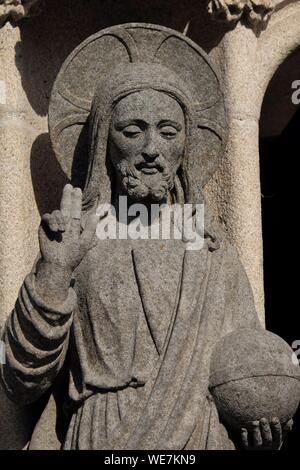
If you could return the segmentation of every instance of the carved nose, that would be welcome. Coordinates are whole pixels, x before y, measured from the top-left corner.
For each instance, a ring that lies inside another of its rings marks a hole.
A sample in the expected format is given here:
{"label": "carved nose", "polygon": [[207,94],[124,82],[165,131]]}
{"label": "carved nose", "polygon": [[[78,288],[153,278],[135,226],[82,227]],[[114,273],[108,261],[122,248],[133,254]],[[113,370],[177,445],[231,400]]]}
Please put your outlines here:
{"label": "carved nose", "polygon": [[155,149],[144,149],[146,150],[142,151],[142,156],[144,157],[145,161],[149,161],[151,162],[155,160],[159,155],[159,152]]}

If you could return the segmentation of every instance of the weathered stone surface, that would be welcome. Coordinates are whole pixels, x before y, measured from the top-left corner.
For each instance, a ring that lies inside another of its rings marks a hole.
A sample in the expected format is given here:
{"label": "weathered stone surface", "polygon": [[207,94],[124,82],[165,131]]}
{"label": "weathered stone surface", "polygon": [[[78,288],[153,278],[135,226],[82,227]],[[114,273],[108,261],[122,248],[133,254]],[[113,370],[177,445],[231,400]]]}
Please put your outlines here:
{"label": "weathered stone surface", "polygon": [[[190,95],[195,100],[194,109],[195,119],[199,128],[211,127],[219,138],[214,141],[210,135],[211,145],[201,142],[209,148],[209,154],[203,154],[205,169],[199,175],[202,185],[206,183],[218,165],[220,154],[218,150],[220,139],[225,137],[226,121],[222,99],[217,77],[210,64],[192,49],[189,39],[175,32],[170,33],[166,28],[147,25],[139,26],[134,24],[123,27],[110,28],[100,32],[89,38],[73,52],[63,66],[53,89],[49,115],[50,133],[54,149],[63,169],[70,179],[74,181],[73,172],[77,179],[82,168],[77,168],[77,151],[79,163],[88,160],[81,155],[88,150],[87,140],[86,123],[97,84],[102,77],[108,81],[108,74],[112,73],[118,75],[126,72],[126,68],[118,70],[117,64],[124,64],[146,62],[163,64],[168,68],[163,72],[167,75],[169,67],[184,82],[190,81]],[[86,83],[86,87],[82,87],[80,83]],[[81,178],[85,182],[85,174]],[[211,147],[216,146],[216,151]]]}
{"label": "weathered stone surface", "polygon": [[[259,137],[259,124],[261,107],[267,87],[280,64],[298,47],[300,40],[299,22],[300,14],[300,5],[297,1],[289,3],[277,2],[276,6],[279,10],[272,15],[267,28],[261,35],[256,35],[254,31],[240,23],[225,35],[218,49],[222,51],[221,67],[223,73],[226,107],[228,111],[229,137],[226,149],[224,163],[217,172],[214,179],[208,184],[205,190],[211,200],[216,201],[217,213],[224,223],[230,236],[238,250],[253,288],[257,310],[261,320],[264,324],[263,260],[260,200],[261,196],[260,181],[260,161],[258,141]],[[272,97],[274,103],[279,99],[276,95]],[[279,113],[285,113],[282,108]]]}
{"label": "weathered stone surface", "polygon": [[244,426],[250,430],[253,422],[259,418],[264,418],[271,422],[272,418],[277,417],[284,426],[293,417],[300,403],[300,369],[295,355],[293,363],[293,351],[287,343],[277,336],[267,331],[245,329],[235,333],[231,333],[222,339],[212,355],[210,383],[210,389],[217,405],[221,418],[237,430]]}
{"label": "weathered stone surface", "polygon": [[[12,307],[21,281],[36,255],[37,241],[36,231],[40,214],[58,207],[60,191],[52,191],[53,186],[61,188],[66,180],[50,151],[45,116],[48,106],[48,99],[53,79],[66,55],[83,39],[101,27],[105,27],[117,22],[137,21],[158,22],[182,31],[187,30],[188,36],[193,38],[220,63],[224,80],[225,97],[230,96],[226,106],[233,116],[232,135],[226,153],[226,171],[222,171],[209,195],[217,215],[221,216],[240,253],[255,292],[256,305],[263,321],[262,261],[259,201],[259,164],[257,142],[258,130],[250,130],[245,144],[243,129],[255,102],[255,115],[258,119],[261,102],[266,88],[274,72],[287,55],[299,45],[299,2],[276,2],[278,9],[272,16],[267,29],[256,42],[249,37],[250,30],[243,28],[227,36],[227,41],[218,45],[225,31],[223,25],[207,21],[205,13],[205,2],[193,1],[151,2],[152,8],[142,7],[140,2],[106,1],[75,2],[54,0],[48,3],[43,14],[36,19],[20,22],[20,28],[12,29],[9,23],[0,31],[1,77],[1,87],[0,94],[2,99],[6,91],[7,101],[5,123],[10,116],[19,116],[16,142],[13,127],[9,134],[1,131],[1,155],[5,155],[2,168],[1,191],[2,249],[1,256],[1,309],[2,323]],[[1,413],[3,423],[9,423],[11,418],[4,417],[7,406]],[[238,115],[234,117],[237,103],[244,104]],[[12,213],[17,221],[17,227],[12,228]],[[6,433],[1,431],[1,439],[12,432],[12,428]],[[238,127],[240,137],[233,138]],[[15,440],[17,448],[23,438]],[[252,233],[247,234],[250,220]],[[238,186],[242,191],[230,191]],[[210,190],[211,181],[205,188]],[[24,242],[24,233],[29,235]],[[31,179],[30,166],[33,173]]]}
{"label": "weathered stone surface", "polygon": [[213,15],[213,17],[219,20],[234,24],[241,20],[253,27],[266,25],[269,20],[272,13],[273,13],[276,1],[272,0],[210,0],[208,4],[208,12]]}
{"label": "weathered stone surface", "polygon": [[[209,393],[210,357],[220,338],[232,331],[241,338],[245,327],[255,329],[260,338],[259,322],[249,282],[235,250],[211,215],[202,195],[202,189],[220,164],[228,131],[223,97],[219,77],[208,56],[185,36],[161,26],[141,24],[129,24],[106,29],[83,42],[65,62],[53,88],[49,119],[52,144],[63,169],[77,188],[66,184],[59,209],[43,215],[39,231],[40,257],[22,285],[15,308],[9,317],[2,337],[6,347],[6,363],[1,366],[2,384],[9,398],[23,406],[43,398],[48,402],[34,432],[30,448],[42,448],[39,437],[46,429],[49,434],[52,448],[75,449],[214,449],[229,449],[239,444],[231,434],[231,422],[226,429],[219,419],[216,406]],[[101,239],[98,225],[112,222],[129,230],[133,223],[139,222],[150,230],[154,224],[153,219],[122,212],[120,196],[126,196],[130,211],[139,203],[148,211],[155,203],[168,208],[173,203],[192,206],[194,210],[190,218],[204,244],[195,248],[185,220],[180,239],[126,237]],[[246,435],[238,428],[245,448],[254,441],[254,447],[262,447],[255,433]],[[279,424],[270,437],[269,448],[278,448],[281,443]],[[196,218],[199,203],[205,206],[204,220],[199,223]],[[254,384],[252,398],[254,406],[258,397]],[[112,204],[115,214],[107,213],[107,204]],[[254,414],[252,421],[260,420],[263,416]],[[256,354],[263,362],[263,350]],[[263,410],[270,421],[269,410]],[[51,390],[53,397],[46,399]]]}
{"label": "weathered stone surface", "polygon": [[1,418],[0,423],[1,445],[1,450],[20,450],[26,446],[31,437],[32,429],[32,421],[28,412],[10,401],[7,397],[3,389],[0,386],[0,414]]}

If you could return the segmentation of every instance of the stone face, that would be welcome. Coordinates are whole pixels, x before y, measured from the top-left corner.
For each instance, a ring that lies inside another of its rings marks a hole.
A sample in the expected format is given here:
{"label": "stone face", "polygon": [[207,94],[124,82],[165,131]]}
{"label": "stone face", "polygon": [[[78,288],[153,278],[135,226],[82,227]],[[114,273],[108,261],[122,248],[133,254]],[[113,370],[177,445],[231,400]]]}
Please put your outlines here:
{"label": "stone face", "polygon": [[[218,149],[221,138],[224,142],[226,122],[223,100],[216,73],[206,57],[205,61],[200,54],[195,54],[188,39],[176,32],[160,27],[145,25],[141,26],[128,24],[101,31],[90,37],[71,54],[63,66],[54,86],[50,105],[49,118],[50,134],[54,149],[63,169],[73,182],[75,177],[85,181],[85,173],[88,169],[82,167],[88,158],[83,158],[82,153],[88,149],[86,123],[96,86],[102,76],[107,79],[108,74],[122,75],[122,64],[148,62],[162,64],[173,73],[177,74],[182,83],[189,83],[191,99],[195,99],[193,112],[199,128],[212,127],[218,138],[213,140],[212,133],[208,135],[211,142],[209,146],[206,141],[200,142],[203,133],[199,132],[197,145],[209,147],[209,155],[203,152],[203,159],[208,158],[203,164],[207,169],[201,176],[203,186],[219,164],[220,153]],[[161,74],[168,75],[168,69]],[[86,83],[85,87],[80,86],[82,82]],[[120,71],[116,65],[120,63]],[[80,66],[85,63],[85,67]]]}

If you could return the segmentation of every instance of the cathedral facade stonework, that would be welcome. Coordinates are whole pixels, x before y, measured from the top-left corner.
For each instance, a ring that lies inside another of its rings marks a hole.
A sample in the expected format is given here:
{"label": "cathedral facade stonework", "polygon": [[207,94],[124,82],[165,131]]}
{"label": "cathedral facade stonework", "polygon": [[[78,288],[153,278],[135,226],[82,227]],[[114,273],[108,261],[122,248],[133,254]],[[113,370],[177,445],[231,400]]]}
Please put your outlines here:
{"label": "cathedral facade stonework", "polygon": [[[221,386],[216,372],[214,385],[209,385],[209,358],[220,338],[240,328],[265,329],[259,138],[279,134],[297,109],[288,103],[264,125],[261,112],[272,80],[288,58],[297,54],[300,46],[300,3],[296,1],[264,0],[186,0],[145,2],[97,0],[87,2],[22,0],[0,2],[0,200],[0,323],[4,340],[1,355],[8,354],[3,368],[0,411],[0,449],[37,448],[160,448],[161,443],[170,448],[234,448],[236,444],[226,417],[231,403],[220,412],[215,386]],[[95,203],[110,203],[124,193],[132,202],[169,202],[206,206],[210,209],[203,228],[204,246],[200,253],[186,252],[183,244],[174,239],[158,250],[157,267],[151,254],[157,249],[155,243],[136,246],[113,241],[105,247],[105,257],[94,241]],[[61,371],[68,353],[72,356],[69,363],[68,420],[60,437],[53,433],[62,400],[52,393],[46,406],[39,401]],[[200,382],[207,387],[191,394],[179,372],[186,369],[191,384],[197,384],[196,367],[204,371]],[[100,422],[108,406],[111,411],[105,429],[90,424],[92,414],[98,412]],[[53,248],[57,233],[63,233],[61,241],[69,239],[64,250]],[[198,421],[186,404],[193,402],[201,411]],[[200,336],[211,339],[201,351],[195,347]],[[96,335],[106,323],[106,345]],[[136,145],[143,135],[148,139],[145,151]],[[122,319],[118,332],[114,332],[115,315]],[[134,402],[139,412],[134,417],[129,410]],[[289,404],[292,411],[296,399],[291,391]],[[193,324],[193,336],[181,325]],[[132,316],[123,318],[121,303]],[[94,390],[114,392],[100,397]],[[65,227],[57,208],[69,221]],[[249,437],[242,433],[241,440],[246,447]],[[164,279],[173,279],[165,288],[161,289]],[[284,99],[272,90],[274,101]],[[71,277],[77,284],[77,290],[70,287]],[[146,408],[147,399],[152,402],[151,413]],[[284,355],[284,346],[277,344],[278,351]],[[166,317],[163,322],[158,315],[161,309]],[[90,331],[84,324],[85,317],[89,319]],[[217,414],[226,416],[220,425]],[[102,284],[102,295],[94,287]],[[116,289],[120,305],[114,301]],[[279,374],[295,374],[285,369]],[[177,425],[167,427],[168,419]],[[48,435],[47,445],[40,437]],[[178,371],[173,368],[176,355]],[[145,312],[144,322],[137,320]],[[188,298],[194,309],[187,308]],[[179,348],[186,335],[186,345]]]}

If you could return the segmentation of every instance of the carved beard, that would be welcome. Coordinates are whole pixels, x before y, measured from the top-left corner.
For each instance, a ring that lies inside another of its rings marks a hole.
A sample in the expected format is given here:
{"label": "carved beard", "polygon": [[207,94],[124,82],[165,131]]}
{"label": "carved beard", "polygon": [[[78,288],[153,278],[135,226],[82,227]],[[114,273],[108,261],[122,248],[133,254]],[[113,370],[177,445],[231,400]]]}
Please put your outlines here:
{"label": "carved beard", "polygon": [[124,159],[116,164],[116,168],[121,185],[127,195],[135,201],[138,201],[148,199],[153,202],[159,202],[166,198],[168,192],[173,188],[175,175],[163,157],[159,157],[155,160],[155,164],[159,171],[154,174],[146,174],[136,168],[136,165],[140,162],[129,162]]}

